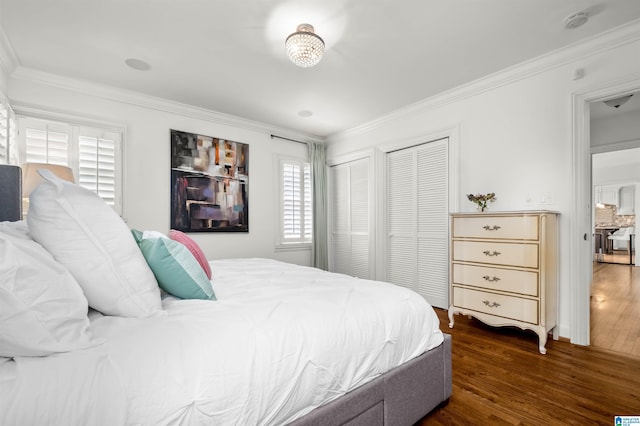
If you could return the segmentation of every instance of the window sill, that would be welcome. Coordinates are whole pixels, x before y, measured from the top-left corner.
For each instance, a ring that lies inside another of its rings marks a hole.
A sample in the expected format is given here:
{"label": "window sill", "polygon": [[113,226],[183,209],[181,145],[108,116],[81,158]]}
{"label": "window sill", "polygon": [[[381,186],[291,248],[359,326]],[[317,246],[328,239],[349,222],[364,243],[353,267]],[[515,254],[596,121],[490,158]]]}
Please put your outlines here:
{"label": "window sill", "polygon": [[285,243],[281,244],[277,244],[275,247],[275,252],[294,251],[310,251],[312,247],[312,243]]}

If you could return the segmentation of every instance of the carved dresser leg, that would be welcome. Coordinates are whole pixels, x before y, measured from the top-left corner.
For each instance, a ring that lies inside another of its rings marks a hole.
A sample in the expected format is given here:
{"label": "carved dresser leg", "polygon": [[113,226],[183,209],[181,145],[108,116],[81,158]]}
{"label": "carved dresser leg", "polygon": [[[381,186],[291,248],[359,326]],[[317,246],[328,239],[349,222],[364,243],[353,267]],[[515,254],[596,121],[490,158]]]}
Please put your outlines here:
{"label": "carved dresser leg", "polygon": [[453,305],[451,305],[448,311],[449,324],[449,328],[453,328],[454,326],[454,310]]}

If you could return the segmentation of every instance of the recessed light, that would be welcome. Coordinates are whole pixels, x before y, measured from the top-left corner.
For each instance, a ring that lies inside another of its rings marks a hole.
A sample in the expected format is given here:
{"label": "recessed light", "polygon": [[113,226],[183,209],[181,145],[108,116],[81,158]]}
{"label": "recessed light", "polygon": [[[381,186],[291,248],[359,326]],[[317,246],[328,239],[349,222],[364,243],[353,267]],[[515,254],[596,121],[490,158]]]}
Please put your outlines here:
{"label": "recessed light", "polygon": [[565,29],[574,29],[581,26],[587,22],[589,17],[586,12],[578,12],[568,16],[564,20],[564,25]]}
{"label": "recessed light", "polygon": [[145,61],[135,58],[129,58],[125,60],[126,65],[127,65],[131,68],[140,71],[147,71],[151,69],[151,65]]}
{"label": "recessed light", "polygon": [[314,114],[311,111],[307,110],[302,110],[298,112],[298,116],[305,118],[312,116]]}

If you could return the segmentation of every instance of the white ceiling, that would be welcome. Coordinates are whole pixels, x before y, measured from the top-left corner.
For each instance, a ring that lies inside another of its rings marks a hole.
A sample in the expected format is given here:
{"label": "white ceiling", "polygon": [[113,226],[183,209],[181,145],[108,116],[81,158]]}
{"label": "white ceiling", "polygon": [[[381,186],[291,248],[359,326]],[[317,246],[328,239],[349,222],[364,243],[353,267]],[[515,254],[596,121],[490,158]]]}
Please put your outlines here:
{"label": "white ceiling", "polygon": [[[14,51],[18,66],[126,89],[304,132],[321,137],[359,125],[402,107],[636,19],[640,19],[640,1],[632,0],[207,0],[0,0],[0,25]],[[291,64],[285,55],[284,40],[303,21],[312,24],[326,43],[326,55],[316,67],[305,69]],[[588,23],[574,30],[563,29],[563,18],[580,10],[590,14]],[[124,64],[126,58],[142,59],[152,65],[150,71],[135,71]],[[304,111],[313,113],[310,117],[302,117]]]}

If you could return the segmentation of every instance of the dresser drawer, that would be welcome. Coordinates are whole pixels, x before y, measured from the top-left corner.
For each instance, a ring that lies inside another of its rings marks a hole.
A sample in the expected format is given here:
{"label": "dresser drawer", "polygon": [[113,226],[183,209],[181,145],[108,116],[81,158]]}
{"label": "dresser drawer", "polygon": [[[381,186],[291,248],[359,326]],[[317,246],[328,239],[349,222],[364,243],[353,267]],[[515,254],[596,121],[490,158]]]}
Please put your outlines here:
{"label": "dresser drawer", "polygon": [[458,284],[508,292],[537,297],[538,295],[538,272],[495,268],[453,263],[452,278],[453,284]]}
{"label": "dresser drawer", "polygon": [[452,257],[453,261],[463,261],[484,263],[498,265],[533,268],[538,268],[538,245],[531,243],[512,243],[473,241],[454,241]]}
{"label": "dresser drawer", "polygon": [[503,239],[538,240],[539,236],[538,221],[538,216],[501,216],[479,215],[480,216],[458,217],[453,217],[452,230],[454,238],[480,238]]}
{"label": "dresser drawer", "polygon": [[453,304],[454,306],[500,317],[534,324],[538,324],[538,301],[534,300],[511,296],[480,291],[453,286]]}

